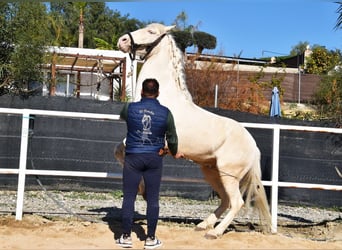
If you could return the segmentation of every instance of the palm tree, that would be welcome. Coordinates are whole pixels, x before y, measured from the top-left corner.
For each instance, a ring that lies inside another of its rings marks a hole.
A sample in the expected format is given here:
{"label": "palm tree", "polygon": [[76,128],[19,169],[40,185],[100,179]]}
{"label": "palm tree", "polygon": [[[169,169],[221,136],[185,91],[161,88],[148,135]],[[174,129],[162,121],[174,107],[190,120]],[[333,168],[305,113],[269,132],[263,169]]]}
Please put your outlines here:
{"label": "palm tree", "polygon": [[339,6],[336,11],[339,15],[337,19],[336,25],[335,26],[335,30],[342,28],[342,2],[334,2],[340,5]]}
{"label": "palm tree", "polygon": [[179,14],[178,14],[174,22],[176,26],[179,30],[185,30],[186,26],[186,23],[188,19],[188,17],[186,13],[186,12],[183,11]]}
{"label": "palm tree", "polygon": [[83,48],[84,34],[84,18],[83,20],[84,15],[84,11],[86,6],[87,6],[87,2],[74,2],[75,6],[79,9],[80,14],[79,19],[79,35],[78,46],[79,48]]}

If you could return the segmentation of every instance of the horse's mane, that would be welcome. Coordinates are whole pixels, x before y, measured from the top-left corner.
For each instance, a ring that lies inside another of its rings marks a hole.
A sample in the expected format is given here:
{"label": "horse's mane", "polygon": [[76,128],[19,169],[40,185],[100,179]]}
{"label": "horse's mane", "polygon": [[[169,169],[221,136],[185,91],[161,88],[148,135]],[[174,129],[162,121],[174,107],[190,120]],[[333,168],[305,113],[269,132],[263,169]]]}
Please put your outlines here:
{"label": "horse's mane", "polygon": [[187,100],[192,102],[192,97],[190,93],[186,84],[186,79],[184,61],[184,57],[182,51],[178,48],[176,43],[172,35],[170,33],[165,37],[167,37],[169,42],[170,48],[170,59],[172,62],[173,67],[172,67],[174,70],[173,75],[175,78],[175,83],[176,85],[181,91],[184,95]]}

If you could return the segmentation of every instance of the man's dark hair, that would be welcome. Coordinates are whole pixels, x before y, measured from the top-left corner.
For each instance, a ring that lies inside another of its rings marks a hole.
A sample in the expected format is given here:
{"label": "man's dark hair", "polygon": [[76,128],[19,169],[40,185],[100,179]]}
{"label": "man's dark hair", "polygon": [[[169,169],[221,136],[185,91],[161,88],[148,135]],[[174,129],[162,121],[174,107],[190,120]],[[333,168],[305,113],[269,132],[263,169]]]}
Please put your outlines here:
{"label": "man's dark hair", "polygon": [[157,80],[153,78],[148,78],[144,80],[142,84],[142,88],[143,96],[148,96],[157,97],[159,92],[159,84]]}

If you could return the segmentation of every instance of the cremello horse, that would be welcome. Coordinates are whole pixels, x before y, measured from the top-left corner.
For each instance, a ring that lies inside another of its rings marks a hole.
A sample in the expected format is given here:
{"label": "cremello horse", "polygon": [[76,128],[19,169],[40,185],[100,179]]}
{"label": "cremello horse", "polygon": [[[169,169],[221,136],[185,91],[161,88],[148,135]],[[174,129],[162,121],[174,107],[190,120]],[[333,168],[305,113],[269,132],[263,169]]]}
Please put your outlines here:
{"label": "cremello horse", "polygon": [[[205,110],[194,104],[185,82],[183,53],[178,49],[172,35],[168,33],[174,26],[165,26],[161,24],[153,23],[146,27],[124,35],[118,39],[118,48],[125,53],[130,53],[131,57],[139,56],[145,60],[138,79],[134,101],[139,101],[142,82],[145,78],[156,78],[160,84],[160,93],[158,100],[172,111],[174,117],[179,140],[179,152],[184,153],[185,157],[199,164],[206,180],[218,194],[221,200],[219,207],[203,221],[197,225],[197,229],[211,229],[206,233],[206,237],[215,238],[222,235],[243,205],[247,205],[253,200],[255,206],[258,210],[264,231],[269,232],[271,224],[269,208],[264,188],[261,182],[260,152],[252,136],[241,124],[231,119],[219,116]],[[218,225],[214,227],[222,215],[228,208],[229,211]],[[120,153],[116,152],[116,157]]]}

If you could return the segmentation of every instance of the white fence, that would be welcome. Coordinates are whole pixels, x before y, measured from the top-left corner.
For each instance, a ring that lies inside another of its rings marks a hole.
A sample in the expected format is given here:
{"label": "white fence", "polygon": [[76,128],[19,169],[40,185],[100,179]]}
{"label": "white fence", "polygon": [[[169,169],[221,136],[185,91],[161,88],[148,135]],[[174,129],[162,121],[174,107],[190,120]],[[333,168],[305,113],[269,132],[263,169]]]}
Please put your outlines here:
{"label": "white fence", "polygon": [[[70,171],[44,170],[30,170],[26,169],[27,153],[29,134],[29,123],[30,115],[53,116],[96,119],[115,120],[119,120],[119,115],[100,114],[92,113],[68,112],[26,109],[22,109],[0,108],[0,113],[22,115],[21,143],[20,152],[19,169],[12,169],[0,168],[0,174],[18,174],[17,202],[16,203],[16,220],[22,220],[26,174],[27,175],[69,176],[78,177],[112,178],[122,178],[121,174],[106,172],[92,172]],[[334,128],[299,126],[272,124],[242,123],[243,126],[252,128],[273,129],[272,174],[271,181],[262,181],[263,185],[267,186],[271,186],[271,204],[272,226],[272,232],[276,234],[277,230],[278,196],[278,187],[306,188],[342,191],[342,186],[338,185],[331,185],[304,183],[284,182],[279,182],[279,154],[280,130],[286,130],[309,131],[335,133],[342,134],[342,129]],[[186,178],[181,180],[187,182],[195,182],[202,181],[204,180]],[[163,177],[163,180],[174,181],[180,181],[178,178],[170,177]]]}

